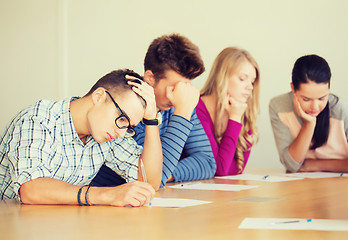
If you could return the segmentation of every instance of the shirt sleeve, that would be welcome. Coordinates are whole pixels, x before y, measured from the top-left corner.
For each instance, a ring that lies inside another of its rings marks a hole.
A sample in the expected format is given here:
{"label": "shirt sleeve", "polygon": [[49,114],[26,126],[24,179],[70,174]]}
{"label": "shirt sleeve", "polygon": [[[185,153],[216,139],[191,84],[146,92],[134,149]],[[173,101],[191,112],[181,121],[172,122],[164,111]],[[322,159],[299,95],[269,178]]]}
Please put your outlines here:
{"label": "shirt sleeve", "polygon": [[341,118],[343,121],[344,125],[344,129],[347,141],[348,141],[348,104],[344,101],[341,99],[339,99],[338,102],[338,104],[341,110],[342,114]]}
{"label": "shirt sleeve", "polygon": [[[162,114],[164,120],[159,127],[160,129],[163,158],[163,162],[161,186],[165,185],[171,174],[176,182],[211,178],[214,176],[216,169],[216,165],[209,141],[197,116],[195,110],[193,113],[190,120],[177,115],[172,114],[173,109],[168,111],[164,111]],[[145,132],[143,123],[139,123],[135,128],[137,133],[133,138],[137,141],[138,144],[143,145]]]}
{"label": "shirt sleeve", "polygon": [[111,146],[111,158],[106,159],[105,165],[113,170],[124,179],[128,182],[134,181],[138,179],[138,163],[143,149],[142,146],[138,145],[133,138],[117,138],[112,141]]}
{"label": "shirt sleeve", "polygon": [[291,135],[289,128],[281,121],[278,114],[277,107],[279,107],[279,104],[285,104],[275,99],[271,99],[269,106],[269,111],[270,119],[275,140],[281,163],[283,164],[288,171],[293,172],[297,172],[302,165],[302,164],[295,161],[290,154],[288,150],[289,146],[290,146],[294,139]]}
{"label": "shirt sleeve", "polygon": [[[171,130],[172,134],[181,130],[183,127],[192,126],[186,141],[179,145],[176,149],[177,152],[181,151],[183,146],[184,150],[180,160],[177,164],[177,168],[167,169],[170,170],[163,174],[162,182],[168,178],[171,170],[175,182],[184,181],[189,181],[203,179],[208,179],[213,177],[215,173],[216,169],[216,165],[213,153],[211,147],[210,143],[198,118],[197,117],[195,109],[191,117],[191,121],[187,121],[186,119],[179,116],[173,115],[170,123],[173,127]],[[165,162],[169,161],[165,158]],[[172,123],[172,119],[175,120]]]}
{"label": "shirt sleeve", "polygon": [[[206,109],[204,103],[200,101],[196,108],[197,115],[210,142],[215,159],[217,167],[215,175],[221,176],[237,174],[240,173],[237,164],[234,158],[235,153],[238,142],[239,135],[242,127],[242,124],[232,120],[228,120],[227,128],[222,138],[220,145],[218,143],[215,138],[215,131],[214,126],[208,111]],[[244,158],[244,164],[243,169],[244,169],[248,160],[250,154],[250,150],[249,150],[243,154]]]}
{"label": "shirt sleeve", "polygon": [[[217,166],[217,170],[216,175],[223,176],[228,175],[237,174],[239,171],[236,160],[234,158],[239,136],[242,126],[242,124],[229,119],[226,130],[223,136],[221,142],[219,147],[218,145],[218,153],[216,159]],[[244,164],[247,162],[245,160]]]}
{"label": "shirt sleeve", "polygon": [[52,141],[49,130],[45,127],[41,121],[35,117],[19,120],[14,127],[10,137],[13,139],[9,141],[8,148],[8,156],[10,163],[10,173],[13,184],[13,190],[16,199],[20,201],[20,195],[19,191],[21,186],[26,182],[32,180],[42,177],[52,177],[52,171],[48,164],[45,160],[49,159],[50,152],[50,148]]}

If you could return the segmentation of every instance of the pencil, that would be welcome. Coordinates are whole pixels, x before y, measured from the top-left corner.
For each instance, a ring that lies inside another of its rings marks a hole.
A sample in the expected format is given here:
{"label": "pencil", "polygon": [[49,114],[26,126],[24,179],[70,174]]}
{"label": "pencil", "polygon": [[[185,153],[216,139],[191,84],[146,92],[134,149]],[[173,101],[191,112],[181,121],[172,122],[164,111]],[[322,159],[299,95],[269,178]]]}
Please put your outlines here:
{"label": "pencil", "polygon": [[147,182],[147,181],[144,165],[142,159],[140,159],[140,163],[141,167],[140,165],[141,169],[144,183],[145,182]]}

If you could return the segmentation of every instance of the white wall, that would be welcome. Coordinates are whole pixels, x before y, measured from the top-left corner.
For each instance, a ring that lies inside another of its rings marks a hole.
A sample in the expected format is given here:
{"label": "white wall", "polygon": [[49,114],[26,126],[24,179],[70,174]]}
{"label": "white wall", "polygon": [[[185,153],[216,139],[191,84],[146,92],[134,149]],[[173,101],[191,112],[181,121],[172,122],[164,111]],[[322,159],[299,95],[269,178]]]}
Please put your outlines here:
{"label": "white wall", "polygon": [[258,123],[260,134],[260,142],[252,151],[249,166],[280,167],[268,116],[268,103],[271,97],[289,90],[291,70],[295,60],[305,54],[315,53],[326,58],[332,69],[332,91],[348,102],[345,70],[348,53],[348,27],[348,1],[342,0],[325,1],[309,0],[276,1],[278,0],[248,1],[219,0],[213,1],[191,0],[161,1],[151,0],[144,1],[140,0],[121,1],[107,0],[0,0],[0,74],[2,94],[0,96],[0,126],[1,132],[12,116],[25,106],[41,98],[58,99],[74,95],[84,95],[101,76],[114,69],[129,68],[143,74],[143,59],[148,46],[153,39],[164,34],[177,32],[187,36],[200,47],[207,71],[193,82],[196,87],[202,87],[215,57],[224,47],[236,45],[249,50],[258,62],[261,70],[261,111]]}

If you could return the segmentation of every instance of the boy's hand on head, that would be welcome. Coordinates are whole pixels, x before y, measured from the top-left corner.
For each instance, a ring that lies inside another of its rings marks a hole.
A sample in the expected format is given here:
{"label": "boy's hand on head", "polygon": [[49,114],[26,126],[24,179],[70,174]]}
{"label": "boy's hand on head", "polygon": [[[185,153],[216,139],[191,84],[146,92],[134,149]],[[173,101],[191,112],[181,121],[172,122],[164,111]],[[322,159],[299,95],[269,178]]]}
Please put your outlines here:
{"label": "boy's hand on head", "polygon": [[200,94],[198,89],[194,87],[191,83],[185,82],[179,82],[173,87],[168,87],[167,90],[167,97],[171,102],[175,108],[174,113],[174,114],[179,115],[186,118],[186,119],[190,120],[192,113],[198,102]]}
{"label": "boy's hand on head", "polygon": [[146,101],[146,105],[145,112],[143,118],[148,119],[155,119],[157,115],[157,109],[155,97],[154,90],[149,84],[144,81],[140,80],[141,84],[135,82],[129,81],[128,82],[129,85],[133,85],[133,91],[139,95]]}

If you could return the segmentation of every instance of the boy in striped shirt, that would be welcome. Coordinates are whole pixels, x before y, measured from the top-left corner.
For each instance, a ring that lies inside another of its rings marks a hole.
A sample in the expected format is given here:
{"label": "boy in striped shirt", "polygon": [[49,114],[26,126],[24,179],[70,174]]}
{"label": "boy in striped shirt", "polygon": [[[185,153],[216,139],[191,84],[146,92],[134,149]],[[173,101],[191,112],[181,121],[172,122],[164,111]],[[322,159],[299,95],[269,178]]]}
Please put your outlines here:
{"label": "boy in striped shirt", "polygon": [[[209,141],[200,122],[197,117],[195,110],[199,97],[199,90],[192,86],[191,81],[203,73],[205,69],[200,55],[199,48],[184,36],[177,34],[164,35],[154,40],[150,45],[146,54],[144,64],[145,71],[144,80],[154,89],[158,113],[157,119],[147,119],[151,121],[141,121],[135,128],[137,134],[133,137],[139,145],[143,145],[145,139],[144,132],[145,127],[149,124],[159,125],[163,155],[163,172],[161,186],[164,186],[168,182],[173,181],[177,182],[212,178],[216,170],[216,165]],[[92,183],[98,186],[110,186],[122,184],[124,180],[115,174],[115,172],[105,166],[103,166]],[[160,117],[163,121],[158,121]]]}

